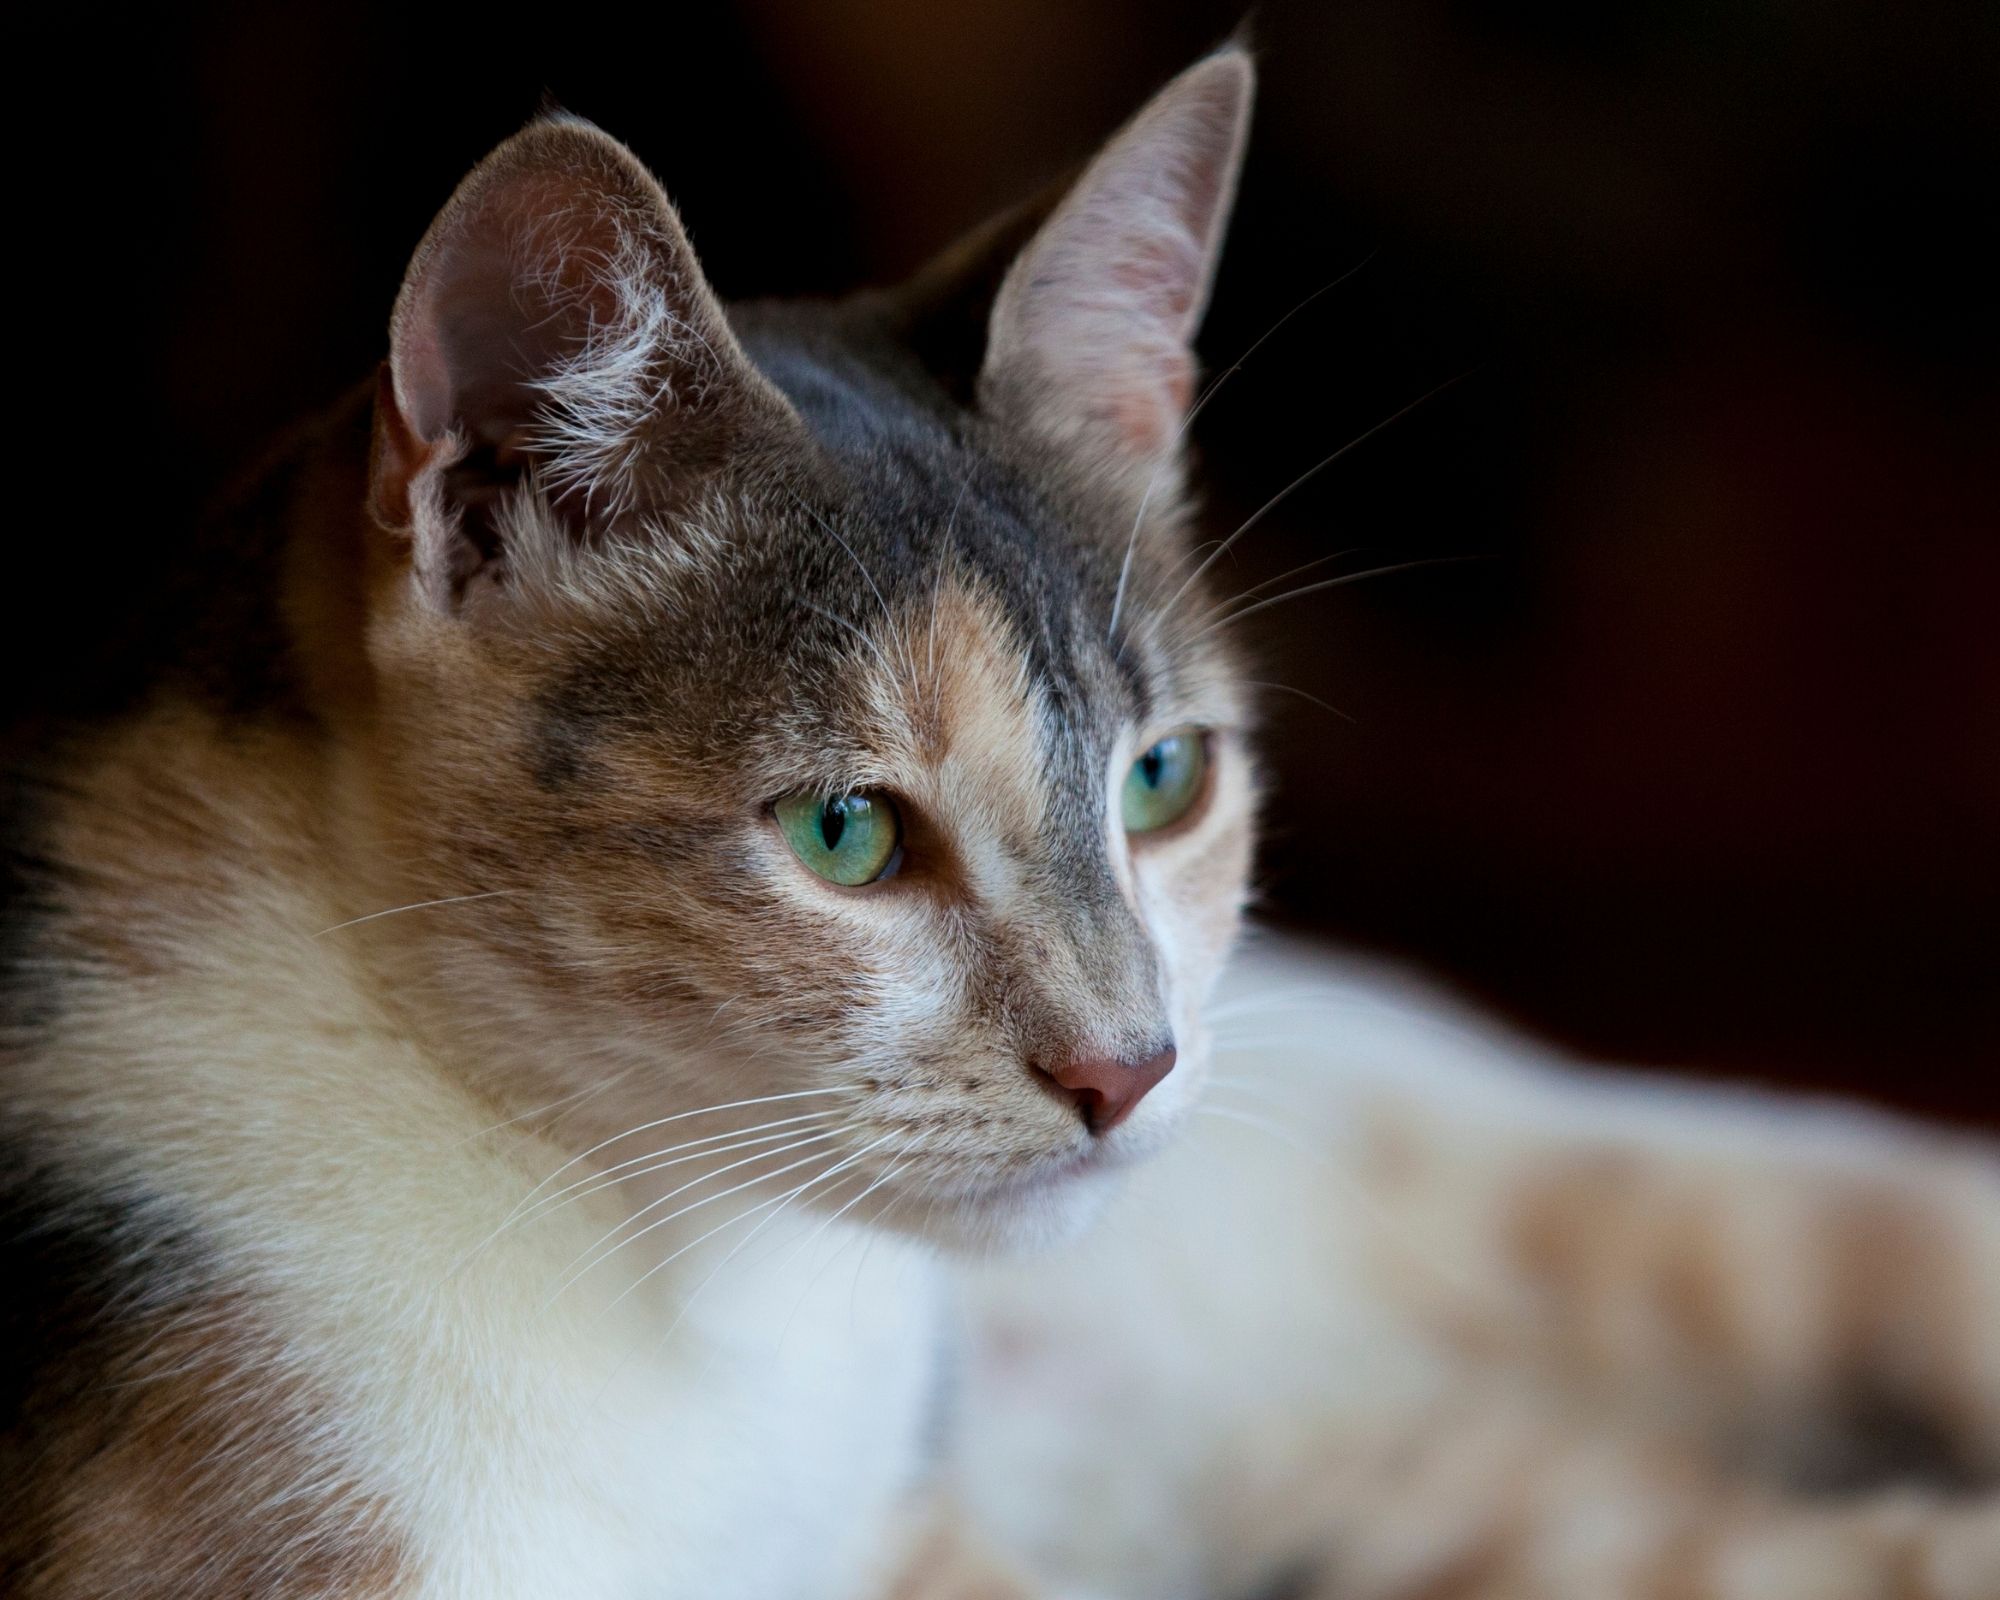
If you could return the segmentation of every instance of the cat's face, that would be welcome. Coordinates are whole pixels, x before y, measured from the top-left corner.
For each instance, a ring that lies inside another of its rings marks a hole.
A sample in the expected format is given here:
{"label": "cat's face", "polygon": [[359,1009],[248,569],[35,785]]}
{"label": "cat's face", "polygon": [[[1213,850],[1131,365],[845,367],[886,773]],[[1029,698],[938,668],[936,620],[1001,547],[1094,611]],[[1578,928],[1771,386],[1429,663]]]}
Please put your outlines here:
{"label": "cat's face", "polygon": [[[1185,73],[1118,138],[1019,251],[998,240],[893,295],[830,308],[720,311],[659,192],[617,145],[572,122],[530,128],[475,173],[425,241],[400,304],[378,431],[376,514],[389,532],[372,574],[369,647],[380,689],[373,758],[381,832],[412,894],[485,896],[427,924],[411,987],[459,1028],[520,1109],[581,1093],[580,1142],[705,1106],[755,1100],[729,1123],[763,1139],[735,1177],[956,1240],[1057,1233],[1088,1211],[1096,1176],[1155,1146],[1185,1113],[1207,1063],[1202,1009],[1245,895],[1253,795],[1240,687],[1184,542],[1176,454],[1195,330],[1240,150],[1249,68],[1231,51]],[[979,316],[969,387],[940,354],[971,295]]]}

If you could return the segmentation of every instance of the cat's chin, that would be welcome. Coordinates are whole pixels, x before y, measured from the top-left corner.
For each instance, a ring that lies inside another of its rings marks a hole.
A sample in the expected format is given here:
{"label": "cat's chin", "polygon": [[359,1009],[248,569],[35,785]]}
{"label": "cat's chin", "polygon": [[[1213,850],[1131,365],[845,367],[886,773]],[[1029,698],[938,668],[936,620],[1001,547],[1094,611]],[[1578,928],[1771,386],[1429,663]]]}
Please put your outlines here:
{"label": "cat's chin", "polygon": [[986,1255],[1030,1252],[1059,1245],[1077,1237],[1099,1217],[1122,1176],[1109,1162],[1057,1166],[1045,1173],[964,1192],[917,1214],[910,1230],[931,1244],[966,1255]]}

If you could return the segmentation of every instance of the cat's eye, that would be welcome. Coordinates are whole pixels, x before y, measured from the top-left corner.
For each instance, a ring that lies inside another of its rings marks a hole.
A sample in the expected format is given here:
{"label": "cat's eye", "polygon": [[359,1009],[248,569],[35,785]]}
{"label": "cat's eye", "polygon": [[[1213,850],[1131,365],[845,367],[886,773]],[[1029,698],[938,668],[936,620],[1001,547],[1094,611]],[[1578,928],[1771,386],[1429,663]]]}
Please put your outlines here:
{"label": "cat's eye", "polygon": [[1121,793],[1121,813],[1124,826],[1130,835],[1157,832],[1187,817],[1204,795],[1209,761],[1207,736],[1199,729],[1183,728],[1159,740],[1134,761],[1125,778]]}
{"label": "cat's eye", "polygon": [[777,801],[774,810],[777,822],[793,852],[815,874],[837,885],[856,887],[885,879],[894,873],[901,856],[901,819],[888,797],[863,791],[834,796],[802,792]]}

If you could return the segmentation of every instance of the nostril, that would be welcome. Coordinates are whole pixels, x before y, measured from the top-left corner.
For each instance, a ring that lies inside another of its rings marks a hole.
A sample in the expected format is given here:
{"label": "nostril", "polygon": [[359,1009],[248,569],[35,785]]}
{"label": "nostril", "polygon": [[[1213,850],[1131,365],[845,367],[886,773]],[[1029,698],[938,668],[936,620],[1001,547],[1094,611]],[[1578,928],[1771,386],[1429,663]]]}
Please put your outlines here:
{"label": "nostril", "polygon": [[1082,1056],[1049,1069],[1037,1069],[1068,1093],[1092,1135],[1105,1135],[1127,1118],[1136,1106],[1171,1070],[1178,1056],[1172,1041],[1143,1058],[1129,1060],[1105,1056]]}
{"label": "nostril", "polygon": [[1058,1100],[1077,1109],[1087,1125],[1091,1119],[1093,1109],[1091,1103],[1096,1097],[1095,1091],[1072,1087],[1038,1062],[1030,1062],[1029,1069],[1032,1077],[1049,1093]]}
{"label": "nostril", "polygon": [[1106,1121],[1105,1095],[1094,1087],[1062,1085],[1058,1079],[1059,1086],[1063,1088],[1077,1108],[1087,1128],[1094,1132]]}

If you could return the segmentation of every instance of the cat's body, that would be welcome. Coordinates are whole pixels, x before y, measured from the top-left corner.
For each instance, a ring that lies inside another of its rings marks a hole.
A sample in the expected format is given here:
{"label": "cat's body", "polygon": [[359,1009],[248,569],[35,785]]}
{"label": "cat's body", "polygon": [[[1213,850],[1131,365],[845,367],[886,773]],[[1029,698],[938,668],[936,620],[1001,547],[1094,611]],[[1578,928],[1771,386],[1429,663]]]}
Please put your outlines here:
{"label": "cat's body", "polygon": [[[1051,1260],[986,1308],[962,1393],[946,1245],[1059,1240],[1076,1232],[1193,1110],[1210,1053],[1207,1005],[1244,898],[1253,792],[1243,687],[1185,538],[1178,453],[1198,320],[1245,135],[1251,72],[1231,48],[1176,79],[1053,205],[1006,222],[892,295],[723,313],[656,184],[605,135],[563,118],[534,124],[468,178],[419,250],[397,306],[384,376],[260,479],[172,609],[174,643],[122,710],[48,730],[11,769],[1,1077],[0,1587],[27,1596],[870,1600],[995,1593],[925,1506],[954,1474],[997,1539],[1114,1590],[1260,1582],[1328,1536],[1367,1552],[1344,1507],[1403,1497],[1404,1446],[1475,1368],[1357,1267],[1356,1235],[1305,1185],[1251,1145],[1237,1194],[1268,1249],[1229,1249],[1230,1198],[1196,1181],[1203,1149],[1154,1173],[1102,1246],[1118,1271]],[[1413,1140],[1390,1167],[1444,1176],[1383,1192],[1392,1209],[1466,1252],[1532,1138]],[[1994,1370],[1976,1339],[1952,1389],[1900,1396],[1990,1426]],[[1241,1462],[1266,1475],[1255,1516],[1194,1514]],[[1186,1382],[1207,1422],[1148,1435],[1130,1416]],[[1493,1565],[1390,1595],[1535,1594]],[[1366,1344],[1398,1385],[1313,1380]],[[1025,1337],[1046,1383],[1010,1396],[1000,1348]],[[1417,1486],[1447,1544],[1481,1507]],[[1957,1282],[1991,1288],[1991,1244],[1944,1250]],[[1284,1347],[1233,1387],[1225,1351],[1274,1335]],[[952,1411],[974,1456],[942,1472]],[[1991,1166],[1973,1163],[1968,1205],[1990,1202]],[[1350,1119],[1297,1130],[1337,1151]],[[1940,1580],[1923,1600],[1986,1600]]]}

